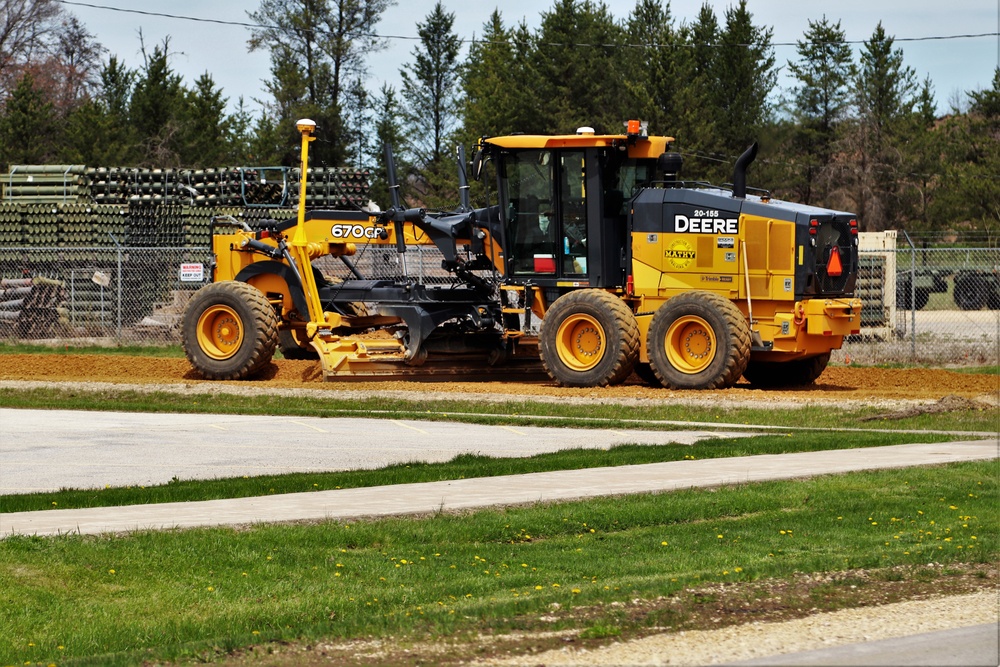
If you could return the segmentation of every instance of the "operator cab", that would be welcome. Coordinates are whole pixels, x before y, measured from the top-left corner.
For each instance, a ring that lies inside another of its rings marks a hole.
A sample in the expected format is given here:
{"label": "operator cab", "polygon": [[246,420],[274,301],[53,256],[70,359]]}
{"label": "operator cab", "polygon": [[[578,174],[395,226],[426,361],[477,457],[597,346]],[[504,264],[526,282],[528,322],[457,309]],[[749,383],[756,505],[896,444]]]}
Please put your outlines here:
{"label": "operator cab", "polygon": [[512,281],[537,285],[553,297],[566,287],[624,288],[628,242],[627,218],[629,201],[638,188],[655,180],[658,156],[663,150],[663,141],[651,142],[644,135],[641,140],[623,135],[597,136],[590,133],[552,137],[519,135],[484,140],[483,148],[487,150],[497,170],[506,277]]}

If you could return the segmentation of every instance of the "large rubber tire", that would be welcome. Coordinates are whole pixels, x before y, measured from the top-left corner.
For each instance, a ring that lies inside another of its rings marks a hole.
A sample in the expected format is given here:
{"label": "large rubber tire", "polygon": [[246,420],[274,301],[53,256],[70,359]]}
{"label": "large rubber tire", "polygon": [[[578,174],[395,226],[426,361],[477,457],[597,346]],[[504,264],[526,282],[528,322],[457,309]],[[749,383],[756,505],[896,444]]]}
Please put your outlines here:
{"label": "large rubber tire", "polygon": [[746,318],[732,302],[714,293],[697,291],[682,294],[667,301],[653,315],[648,334],[647,350],[653,370],[663,385],[675,389],[718,389],[732,386],[739,380],[748,363],[751,343],[751,333]]}
{"label": "large rubber tire", "polygon": [[540,351],[543,364],[551,378],[563,386],[588,387],[618,384],[630,377],[638,357],[640,340],[638,326],[634,315],[621,299],[606,291],[595,289],[584,289],[567,293],[555,301],[545,314],[541,324],[540,337]]}
{"label": "large rubber tire", "polygon": [[285,359],[294,360],[315,360],[319,358],[319,355],[311,345],[305,346],[300,345],[295,333],[287,329],[281,329],[278,334],[278,349]]}
{"label": "large rubber tire", "polygon": [[[929,300],[929,292],[926,288],[918,287],[915,290],[915,304],[917,310],[922,310],[927,304]],[[897,307],[909,310],[910,308],[911,294],[910,289],[907,285],[904,290],[897,290]]]}
{"label": "large rubber tire", "polygon": [[817,356],[786,362],[775,362],[755,361],[751,360],[743,374],[744,378],[752,385],[759,388],[784,387],[799,387],[811,384],[823,373],[827,366],[831,356],[828,352]]}
{"label": "large rubber tire", "polygon": [[983,280],[979,276],[973,275],[968,275],[955,280],[954,295],[954,300],[957,306],[962,310],[970,311],[982,309],[987,303],[986,287]]}
{"label": "large rubber tire", "polygon": [[182,344],[189,362],[206,378],[213,380],[239,380],[251,376],[269,363],[276,348],[278,337],[278,318],[272,305],[258,289],[240,281],[224,281],[201,288],[190,300],[185,310],[182,323]]}

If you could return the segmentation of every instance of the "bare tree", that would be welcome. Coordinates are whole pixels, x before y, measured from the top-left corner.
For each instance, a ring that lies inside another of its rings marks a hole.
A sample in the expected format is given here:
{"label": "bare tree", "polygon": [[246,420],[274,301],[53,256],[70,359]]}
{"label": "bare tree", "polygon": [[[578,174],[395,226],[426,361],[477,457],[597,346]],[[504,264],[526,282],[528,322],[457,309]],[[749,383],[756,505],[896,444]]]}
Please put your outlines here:
{"label": "bare tree", "polygon": [[38,59],[48,57],[57,41],[62,10],[55,0],[0,0],[0,97],[6,98],[21,75],[23,67]]}

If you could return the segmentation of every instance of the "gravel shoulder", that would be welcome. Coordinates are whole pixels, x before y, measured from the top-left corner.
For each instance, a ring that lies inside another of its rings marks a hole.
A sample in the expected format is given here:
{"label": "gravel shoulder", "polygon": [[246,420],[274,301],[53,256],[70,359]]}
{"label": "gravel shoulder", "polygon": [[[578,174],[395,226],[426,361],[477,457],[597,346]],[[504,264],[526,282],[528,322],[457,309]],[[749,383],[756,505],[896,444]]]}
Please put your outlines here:
{"label": "gravel shoulder", "polygon": [[714,630],[700,630],[656,635],[590,650],[565,648],[509,659],[484,661],[476,664],[491,665],[553,666],[558,665],[715,665],[862,642],[901,637],[935,631],[1000,622],[998,592],[991,589],[966,595],[907,601],[874,607],[855,608],[811,615],[804,618],[772,623],[753,622]]}

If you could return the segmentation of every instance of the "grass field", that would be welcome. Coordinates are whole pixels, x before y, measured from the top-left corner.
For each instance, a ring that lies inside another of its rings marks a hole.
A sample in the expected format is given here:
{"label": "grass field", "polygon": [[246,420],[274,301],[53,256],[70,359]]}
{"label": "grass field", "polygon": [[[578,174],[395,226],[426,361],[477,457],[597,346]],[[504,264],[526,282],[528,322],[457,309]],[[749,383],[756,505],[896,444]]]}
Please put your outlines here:
{"label": "grass field", "polygon": [[423,519],[169,531],[105,537],[9,538],[0,542],[0,580],[7,612],[0,630],[0,664],[138,664],[145,660],[205,660],[260,642],[391,637],[402,642],[539,628],[538,617],[556,603],[563,609],[587,608],[586,615],[568,614],[555,626],[627,632],[651,625],[683,626],[684,619],[670,617],[666,610],[630,620],[614,612],[613,602],[640,598],[653,601],[708,582],[746,582],[805,573],[942,564],[992,565],[998,557],[997,468],[995,461],[820,477],[808,480],[737,485],[725,488],[439,516]]}
{"label": "grass field", "polygon": [[[1000,465],[995,461],[859,473],[658,494],[402,519],[166,531],[103,536],[11,537],[0,540],[0,589],[5,610],[0,628],[0,665],[125,665],[225,661],[241,663],[248,650],[296,647],[303,652],[280,665],[309,664],[309,648],[318,642],[389,640],[401,650],[446,638],[451,648],[447,655],[393,652],[379,665],[453,664],[476,655],[477,636],[568,629],[582,643],[641,635],[655,628],[685,629],[740,622],[747,614],[721,609],[719,585],[757,610],[791,615],[887,600],[890,583],[899,597],[951,592],[973,586],[995,586],[1000,544],[1000,514],[996,513]],[[2,511],[182,501],[600,466],[935,441],[996,430],[996,411],[969,410],[858,422],[879,414],[879,409],[810,406],[784,410],[663,405],[637,411],[620,405],[578,405],[522,401],[493,404],[444,401],[379,400],[378,409],[359,410],[354,401],[150,393],[0,389],[0,408],[243,413],[337,417],[342,415],[554,426],[676,429],[693,424],[770,425],[775,433],[682,446],[620,447],[607,452],[584,450],[517,459],[462,456],[446,464],[408,464],[375,471],[175,483],[162,486],[0,497]],[[790,591],[801,577],[823,579],[796,598]],[[958,434],[898,433],[894,429],[952,431]]]}

